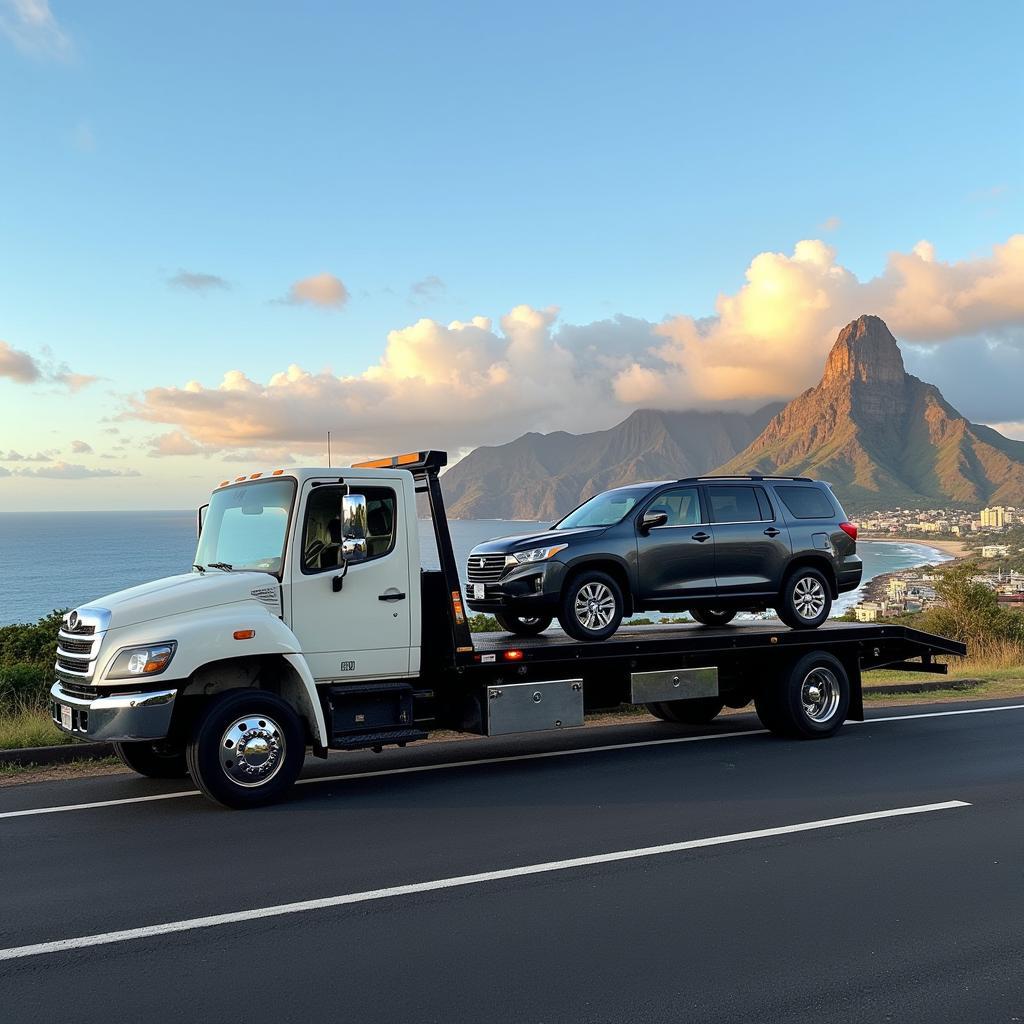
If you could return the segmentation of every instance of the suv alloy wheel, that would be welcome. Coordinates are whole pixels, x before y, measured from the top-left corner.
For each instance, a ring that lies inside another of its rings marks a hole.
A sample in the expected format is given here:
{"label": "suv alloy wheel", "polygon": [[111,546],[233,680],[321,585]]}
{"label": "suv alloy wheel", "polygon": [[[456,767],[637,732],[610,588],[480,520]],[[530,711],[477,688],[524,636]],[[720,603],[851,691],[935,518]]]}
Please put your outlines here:
{"label": "suv alloy wheel", "polygon": [[616,631],[623,617],[624,601],[620,587],[610,575],[599,571],[584,571],[575,577],[564,587],[560,600],[559,621],[566,633],[575,639],[585,641],[596,641],[608,638]]}
{"label": "suv alloy wheel", "polygon": [[828,617],[831,610],[832,602],[830,586],[824,575],[818,570],[807,566],[797,569],[788,576],[783,586],[777,610],[780,618],[785,624],[794,629],[812,629],[821,625]]}

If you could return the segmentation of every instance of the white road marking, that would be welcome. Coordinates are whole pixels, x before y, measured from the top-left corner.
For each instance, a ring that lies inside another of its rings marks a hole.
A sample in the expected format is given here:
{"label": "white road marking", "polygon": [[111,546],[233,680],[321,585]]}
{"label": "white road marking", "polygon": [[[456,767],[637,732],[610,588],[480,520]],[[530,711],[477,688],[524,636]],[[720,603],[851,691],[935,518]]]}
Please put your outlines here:
{"label": "white road marking", "polygon": [[[429,764],[299,779],[295,785],[309,785],[451,769],[561,757],[672,744],[691,743],[766,735],[769,730],[757,729],[694,736],[678,737],[541,752]],[[199,789],[76,804],[60,805],[0,812],[0,819],[57,813],[197,796],[201,795]],[[869,718],[863,722],[849,721],[844,726],[856,726],[898,721],[1019,710],[1024,710],[1023,704]]]}
{"label": "white road marking", "polygon": [[883,810],[648,847],[631,849],[522,866],[277,905],[89,935],[0,949],[0,961],[11,960],[257,920],[421,893],[467,886],[501,880],[655,856],[872,821],[972,806],[963,800],[950,801]]}

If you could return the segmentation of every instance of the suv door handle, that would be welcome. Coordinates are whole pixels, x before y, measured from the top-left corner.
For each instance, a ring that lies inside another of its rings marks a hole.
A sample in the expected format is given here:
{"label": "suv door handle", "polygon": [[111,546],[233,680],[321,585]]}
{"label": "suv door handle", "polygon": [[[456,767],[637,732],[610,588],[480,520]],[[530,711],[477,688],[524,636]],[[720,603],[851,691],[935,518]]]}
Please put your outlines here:
{"label": "suv door handle", "polygon": [[693,535],[692,539],[698,542],[702,543],[706,541],[711,539],[710,535],[704,532],[700,532]]}
{"label": "suv door handle", "polygon": [[377,600],[391,602],[402,600],[406,598],[406,593],[395,591],[390,591],[379,595]]}
{"label": "suv door handle", "polygon": [[769,537],[773,538],[779,535],[781,531],[774,527],[770,527],[764,530],[764,534]]}

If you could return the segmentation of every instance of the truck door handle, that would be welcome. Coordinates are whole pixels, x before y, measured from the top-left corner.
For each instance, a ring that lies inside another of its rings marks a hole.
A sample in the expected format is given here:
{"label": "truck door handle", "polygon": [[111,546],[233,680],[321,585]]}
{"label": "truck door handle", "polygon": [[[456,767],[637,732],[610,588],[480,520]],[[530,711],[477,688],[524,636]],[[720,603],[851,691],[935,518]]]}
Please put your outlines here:
{"label": "truck door handle", "polygon": [[773,538],[779,535],[781,531],[774,527],[770,527],[764,530],[764,534],[769,537]]}
{"label": "truck door handle", "polygon": [[406,593],[395,591],[390,591],[379,595],[378,600],[383,601],[392,602],[406,599]]}
{"label": "truck door handle", "polygon": [[698,533],[694,534],[692,539],[698,542],[702,543],[712,538],[708,534],[703,532]]}

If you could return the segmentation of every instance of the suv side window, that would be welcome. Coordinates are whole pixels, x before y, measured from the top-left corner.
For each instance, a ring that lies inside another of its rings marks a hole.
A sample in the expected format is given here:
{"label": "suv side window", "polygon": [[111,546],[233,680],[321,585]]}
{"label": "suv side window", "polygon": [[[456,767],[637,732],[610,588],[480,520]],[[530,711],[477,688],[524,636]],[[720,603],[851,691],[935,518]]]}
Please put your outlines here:
{"label": "suv side window", "polygon": [[[313,490],[307,502],[303,536],[302,572],[310,574],[338,568],[341,563],[341,501],[346,489],[336,486],[322,486]],[[367,500],[367,560],[383,557],[393,549],[396,535],[397,505],[396,492],[390,487],[350,487],[347,493],[364,495]]]}
{"label": "suv side window", "polygon": [[687,487],[674,489],[664,492],[655,499],[646,511],[659,510],[667,511],[668,519],[665,525],[672,527],[701,525],[701,516],[698,491],[696,487]]}
{"label": "suv side window", "polygon": [[790,485],[776,485],[776,493],[792,516],[798,519],[831,519],[837,514],[828,497],[821,488],[812,486]]}
{"label": "suv side window", "polygon": [[711,485],[707,488],[709,500],[712,523],[728,523],[761,522],[763,518],[754,486],[740,485]]}

